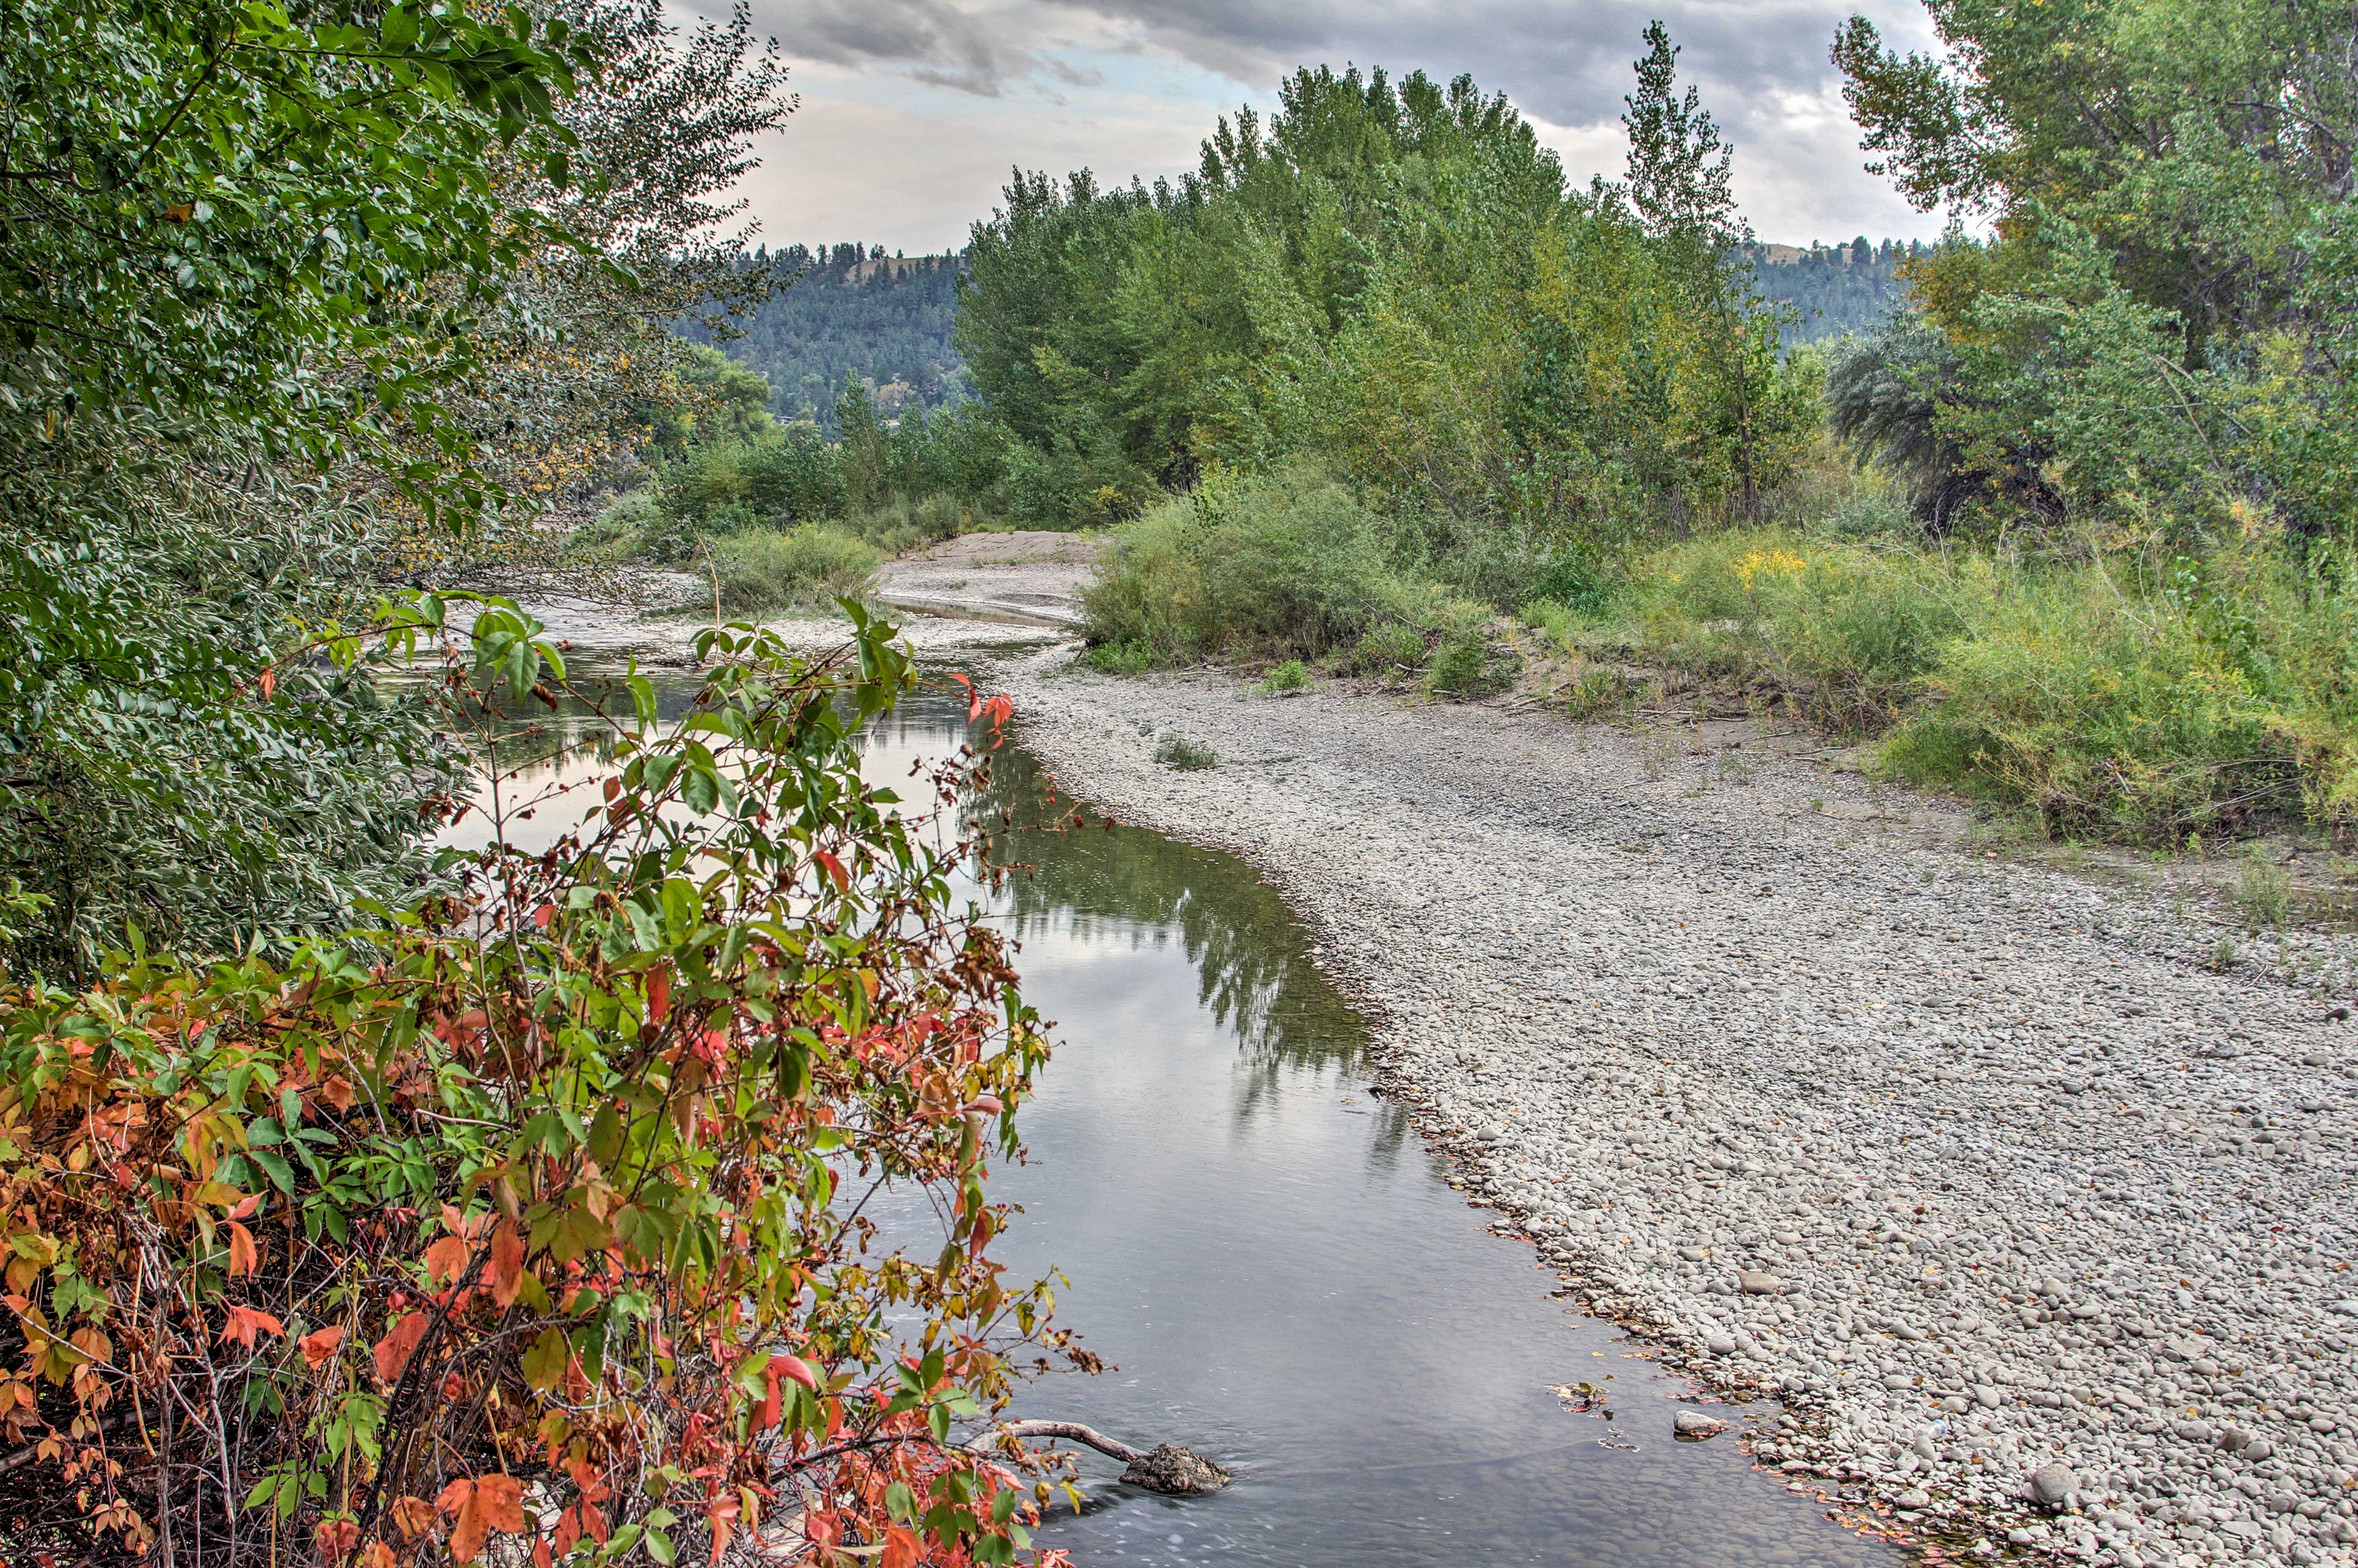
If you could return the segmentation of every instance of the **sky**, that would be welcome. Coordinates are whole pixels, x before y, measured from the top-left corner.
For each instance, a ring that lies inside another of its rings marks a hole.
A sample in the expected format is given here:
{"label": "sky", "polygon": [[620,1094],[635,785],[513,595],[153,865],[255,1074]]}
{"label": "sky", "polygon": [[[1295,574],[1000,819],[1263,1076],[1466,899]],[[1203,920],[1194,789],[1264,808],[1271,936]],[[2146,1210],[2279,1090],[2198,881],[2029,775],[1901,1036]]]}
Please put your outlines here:
{"label": "sky", "polygon": [[[1936,236],[1944,220],[1912,210],[1882,178],[1867,174],[1827,52],[1837,24],[1860,10],[1902,48],[1929,47],[1932,36],[1918,0],[746,0],[757,32],[778,38],[802,104],[785,131],[767,140],[741,192],[766,243],[860,242],[913,254],[958,248],[971,222],[995,207],[1011,169],[1094,169],[1102,183],[1176,174],[1195,166],[1201,139],[1240,103],[1273,103],[1278,81],[1301,64],[1381,66],[1397,76],[1417,68],[1440,80],[1468,71],[1484,91],[1505,91],[1577,182],[1620,173],[1626,145],[1619,120],[1646,22],[1660,16],[1682,49],[1682,80],[1696,83],[1735,151],[1735,191],[1758,236],[1783,243]],[[725,0],[673,0],[684,19]]]}

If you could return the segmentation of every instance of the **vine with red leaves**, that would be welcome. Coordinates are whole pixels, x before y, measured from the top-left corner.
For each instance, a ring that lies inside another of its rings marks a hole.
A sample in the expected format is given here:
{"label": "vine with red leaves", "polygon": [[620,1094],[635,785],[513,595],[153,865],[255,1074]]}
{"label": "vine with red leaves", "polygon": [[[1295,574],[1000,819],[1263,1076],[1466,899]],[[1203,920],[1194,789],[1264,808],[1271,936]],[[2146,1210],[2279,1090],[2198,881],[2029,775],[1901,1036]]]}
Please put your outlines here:
{"label": "vine with red leaves", "polygon": [[[954,903],[953,874],[982,868],[978,843],[944,826],[989,759],[971,752],[933,775],[929,815],[860,781],[854,735],[914,682],[906,644],[862,616],[847,648],[814,660],[746,627],[703,633],[708,675],[685,719],[668,724],[635,670],[590,748],[610,764],[519,811],[583,803],[579,826],[541,854],[494,845],[446,865],[446,884],[360,933],[215,965],[134,951],[85,993],[14,983],[0,997],[0,1218],[7,1318],[0,1327],[0,1486],[15,1559],[218,1563],[1010,1563],[1024,1556],[1048,1475],[1011,1437],[983,1443],[1026,1361],[1093,1363],[1051,1325],[1048,1285],[1008,1279],[988,1250],[1007,1219],[987,1187],[1047,1045],[996,933]],[[494,734],[497,703],[555,702],[568,683],[562,654],[514,608],[488,600],[462,635],[428,595],[390,606],[382,631],[406,654],[441,657],[454,736]],[[888,1234],[870,1209],[886,1188],[922,1195],[923,1235]],[[323,652],[350,662],[361,639],[337,637]]]}

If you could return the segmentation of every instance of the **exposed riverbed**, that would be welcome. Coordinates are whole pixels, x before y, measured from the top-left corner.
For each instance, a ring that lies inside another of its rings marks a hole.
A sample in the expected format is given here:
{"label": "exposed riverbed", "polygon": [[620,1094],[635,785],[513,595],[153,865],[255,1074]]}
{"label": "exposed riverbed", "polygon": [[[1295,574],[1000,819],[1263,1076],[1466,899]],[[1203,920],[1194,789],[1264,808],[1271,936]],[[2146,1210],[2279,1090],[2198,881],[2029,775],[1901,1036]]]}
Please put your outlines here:
{"label": "exposed riverbed", "polygon": [[[1776,1391],[1790,1407],[1754,1450],[1792,1487],[1979,1553],[2142,1564],[2350,1563],[2358,1530],[2357,1036],[2348,1010],[2358,953],[2346,935],[2245,932],[2220,911],[1969,853],[1963,813],[1729,732],[1639,733],[1364,688],[1269,698],[1221,676],[1105,680],[1034,643],[964,651],[1015,696],[1022,737],[1071,789],[1133,823],[1242,855],[1318,935],[1307,957],[1367,1018],[1366,1064],[1336,1084],[1380,1076],[1471,1186],[1497,1202],[1577,1292],[1716,1388]],[[974,627],[917,619],[919,645],[943,651],[975,638]],[[1217,766],[1182,773],[1157,759],[1174,737],[1216,753]],[[1501,1297],[1467,1322],[1513,1339],[1513,1306]]]}

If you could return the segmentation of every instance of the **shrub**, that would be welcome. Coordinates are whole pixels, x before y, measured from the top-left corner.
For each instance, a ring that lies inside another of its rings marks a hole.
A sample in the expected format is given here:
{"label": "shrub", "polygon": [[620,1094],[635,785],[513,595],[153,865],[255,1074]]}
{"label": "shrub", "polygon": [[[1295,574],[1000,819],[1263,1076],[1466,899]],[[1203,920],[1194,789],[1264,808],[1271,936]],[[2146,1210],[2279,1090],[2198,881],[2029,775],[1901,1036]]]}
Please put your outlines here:
{"label": "shrub", "polygon": [[1421,596],[1388,567],[1375,518],[1343,488],[1310,470],[1207,481],[1195,496],[1166,501],[1120,534],[1081,600],[1091,642],[1142,643],[1163,660],[1195,659],[1225,653],[1317,658],[1390,622],[1409,619]]}
{"label": "shrub", "polygon": [[812,525],[778,532],[760,531],[715,539],[709,542],[711,570],[717,575],[721,609],[727,612],[748,613],[824,605],[839,597],[862,598],[871,590],[882,558],[872,546],[834,526]]}
{"label": "shrub", "polygon": [[1513,683],[1512,659],[1494,644],[1492,618],[1487,607],[1467,601],[1454,601],[1444,606],[1439,618],[1439,639],[1434,649],[1427,676],[1427,687],[1438,694],[1467,700],[1503,691]]}
{"label": "shrub", "polygon": [[[885,1541],[903,1563],[1012,1563],[1025,1502],[1008,1468],[953,1437],[1004,1404],[1016,1362],[1045,1339],[1046,1290],[1006,1276],[987,1249],[1011,1216],[986,1195],[988,1159],[1017,1157],[1011,1119],[1046,1054],[992,925],[957,914],[950,878],[975,871],[978,845],[941,843],[860,781],[857,730],[913,684],[907,653],[863,621],[853,647],[811,664],[743,628],[698,637],[709,673],[685,724],[663,722],[646,682],[580,755],[612,763],[579,828],[544,855],[488,849],[444,892],[387,913],[379,927],[208,966],[132,953],[88,992],[20,983],[0,989],[0,1241],[17,1328],[0,1385],[16,1467],[12,1540],[97,1561],[292,1562],[401,1564],[621,1560],[719,1562],[763,1524],[791,1517],[812,1541]],[[453,733],[566,682],[534,623],[493,606],[447,672]],[[883,1250],[865,1213],[877,1183],[892,1183],[940,1229]],[[440,604],[426,599],[395,636],[440,638]]]}
{"label": "shrub", "polygon": [[1351,674],[1394,674],[1423,668],[1428,657],[1424,636],[1417,627],[1402,623],[1393,623],[1368,630],[1341,659],[1342,667]]}
{"label": "shrub", "polygon": [[1152,667],[1154,661],[1152,650],[1142,643],[1132,641],[1099,644],[1087,648],[1082,661],[1090,668],[1108,675],[1130,676],[1141,674]]}

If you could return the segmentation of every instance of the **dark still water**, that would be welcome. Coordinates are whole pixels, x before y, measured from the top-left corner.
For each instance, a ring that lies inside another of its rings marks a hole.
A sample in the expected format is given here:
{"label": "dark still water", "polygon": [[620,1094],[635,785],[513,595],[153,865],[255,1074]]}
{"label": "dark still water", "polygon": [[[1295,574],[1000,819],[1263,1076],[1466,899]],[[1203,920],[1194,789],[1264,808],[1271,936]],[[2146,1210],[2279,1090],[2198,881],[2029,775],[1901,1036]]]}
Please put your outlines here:
{"label": "dark still water", "polygon": [[[1013,1414],[1082,1420],[1139,1447],[1181,1442],[1233,1468],[1238,1478],[1218,1495],[1174,1500],[1119,1485],[1115,1462],[1082,1454],[1087,1508],[1076,1517],[1061,1504],[1039,1542],[1070,1549],[1080,1564],[1275,1564],[1355,1568],[1396,1564],[1886,1564],[1901,1554],[1843,1531],[1747,1464],[1729,1437],[1693,1445],[1671,1439],[1680,1381],[1660,1374],[1612,1326],[1562,1309],[1528,1247],[1489,1235],[1396,1108],[1366,1092],[1365,1025],[1311,966],[1304,930],[1242,861],[1133,828],[1011,835],[1008,860],[1030,865],[997,904],[1017,937],[1027,997],[1055,1024],[1056,1054],[1022,1120],[1030,1162],[994,1173],[994,1191],[1024,1207],[998,1250],[1016,1277],[1064,1272],[1057,1319],[1111,1365],[1102,1376],[1056,1375],[1030,1387]],[[922,697],[871,732],[870,777],[897,786],[915,758],[946,756],[966,738],[962,706]],[[1000,761],[990,804],[1022,809],[1044,791],[1035,763],[1012,752]],[[1552,1389],[1585,1382],[1607,1390],[1614,1420],[1568,1410]]]}

